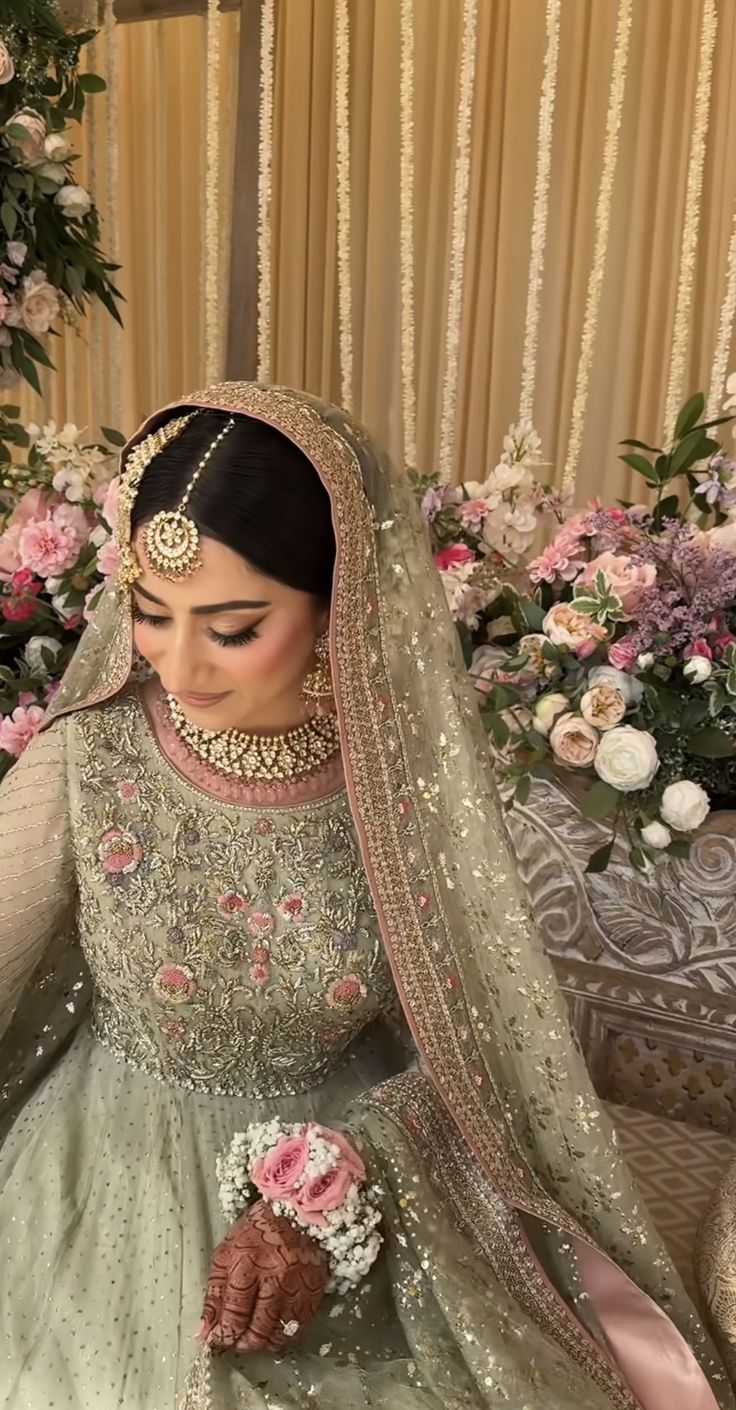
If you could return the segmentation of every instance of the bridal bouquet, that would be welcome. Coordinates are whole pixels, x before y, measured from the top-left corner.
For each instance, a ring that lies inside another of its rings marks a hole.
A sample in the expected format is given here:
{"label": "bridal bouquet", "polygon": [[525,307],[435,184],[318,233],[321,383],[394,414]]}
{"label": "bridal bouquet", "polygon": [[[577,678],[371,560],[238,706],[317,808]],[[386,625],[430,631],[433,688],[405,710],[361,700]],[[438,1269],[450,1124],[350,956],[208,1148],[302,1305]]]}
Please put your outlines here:
{"label": "bridal bouquet", "polygon": [[[42,428],[31,424],[21,437],[29,446],[25,464],[0,463],[0,778],[4,775],[37,732],[106,579],[116,570],[116,550],[113,540],[118,488],[114,448],[123,440],[116,432],[105,430],[103,444],[81,444],[79,430],[70,423],[59,429],[52,422]],[[6,414],[17,415],[17,408],[5,408]]]}
{"label": "bridal bouquet", "polygon": [[[704,422],[704,397],[698,393],[681,410],[672,444],[663,449],[628,440],[622,459],[641,475],[651,494],[652,504],[593,505],[563,521],[548,546],[527,565],[527,589],[507,584],[477,623],[470,671],[482,701],[483,716],[518,802],[528,800],[532,779],[553,777],[563,769],[583,783],[582,812],[610,825],[610,839],[589,858],[588,871],[605,870],[618,832],[627,839],[632,866],[646,872],[659,854],[687,855],[690,838],[713,806],[731,804],[736,787],[736,463],[711,433],[731,417]],[[736,378],[730,378],[728,410],[736,408]]]}

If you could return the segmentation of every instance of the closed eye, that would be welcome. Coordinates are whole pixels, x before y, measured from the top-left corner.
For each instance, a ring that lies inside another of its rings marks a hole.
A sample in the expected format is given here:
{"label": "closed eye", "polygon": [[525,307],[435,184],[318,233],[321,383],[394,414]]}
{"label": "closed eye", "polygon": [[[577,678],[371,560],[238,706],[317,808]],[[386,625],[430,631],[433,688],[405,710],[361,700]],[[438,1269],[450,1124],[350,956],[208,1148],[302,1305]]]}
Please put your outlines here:
{"label": "closed eye", "polygon": [[[209,637],[220,646],[239,646],[249,643],[258,636],[257,624],[243,629],[235,633],[228,634],[220,633],[211,628],[208,632]],[[168,624],[171,619],[161,615],[155,615],[144,612],[137,603],[133,603],[133,619],[138,623],[159,628]]]}

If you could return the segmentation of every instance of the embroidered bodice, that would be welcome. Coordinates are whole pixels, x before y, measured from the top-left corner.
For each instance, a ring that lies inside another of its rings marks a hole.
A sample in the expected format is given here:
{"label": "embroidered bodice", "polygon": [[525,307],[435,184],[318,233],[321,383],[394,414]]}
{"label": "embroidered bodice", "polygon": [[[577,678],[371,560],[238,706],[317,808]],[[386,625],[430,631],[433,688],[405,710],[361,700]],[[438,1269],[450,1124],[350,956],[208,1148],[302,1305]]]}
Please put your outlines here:
{"label": "embroidered bodice", "polygon": [[95,983],[94,1024],[99,1039],[129,1063],[167,1082],[201,1091],[266,1098],[310,1089],[338,1065],[362,1029],[393,1003],[393,984],[370,897],[344,787],[323,800],[282,806],[243,806],[212,798],[181,776],[159,749],[139,698],[130,694],[104,707],[74,716],[67,721],[72,833],[79,892],[78,919],[80,938]]}

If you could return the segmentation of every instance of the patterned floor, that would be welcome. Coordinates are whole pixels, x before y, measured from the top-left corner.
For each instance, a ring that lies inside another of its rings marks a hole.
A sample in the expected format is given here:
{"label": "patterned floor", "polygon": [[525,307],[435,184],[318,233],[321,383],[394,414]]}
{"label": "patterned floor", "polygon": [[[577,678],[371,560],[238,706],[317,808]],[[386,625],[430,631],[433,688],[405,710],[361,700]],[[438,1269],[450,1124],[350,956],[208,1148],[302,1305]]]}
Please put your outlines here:
{"label": "patterned floor", "polygon": [[726,1165],[736,1157],[736,1140],[713,1132],[657,1117],[627,1107],[611,1107],[611,1114],[617,1128],[621,1146],[635,1174],[643,1195],[674,1261],[687,1285],[693,1291],[692,1252],[698,1225],[721,1173]]}

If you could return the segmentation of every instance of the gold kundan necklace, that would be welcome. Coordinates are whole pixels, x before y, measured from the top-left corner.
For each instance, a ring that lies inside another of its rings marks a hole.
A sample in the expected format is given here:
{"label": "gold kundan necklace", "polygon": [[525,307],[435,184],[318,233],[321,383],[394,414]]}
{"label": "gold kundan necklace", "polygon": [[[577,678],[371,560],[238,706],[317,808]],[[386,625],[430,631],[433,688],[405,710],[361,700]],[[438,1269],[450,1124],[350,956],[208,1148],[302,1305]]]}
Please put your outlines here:
{"label": "gold kundan necklace", "polygon": [[268,736],[248,733],[238,730],[213,731],[202,728],[189,721],[174,698],[167,696],[169,715],[175,731],[197,757],[217,772],[250,781],[292,781],[309,776],[331,760],[339,748],[339,735],[337,721],[335,715],[317,716],[282,734]]}

